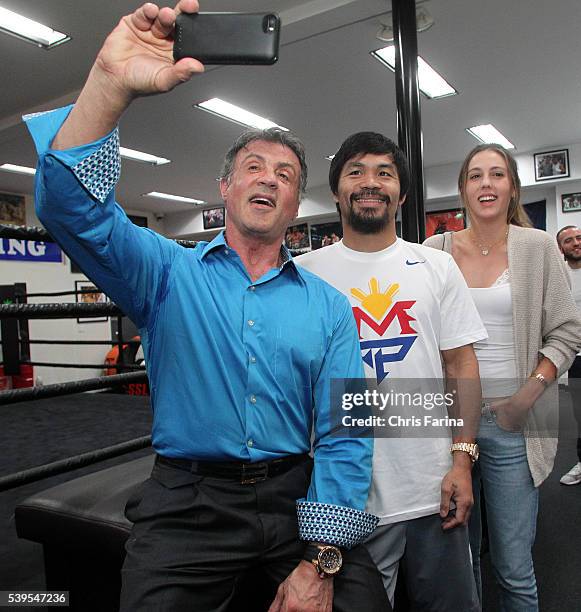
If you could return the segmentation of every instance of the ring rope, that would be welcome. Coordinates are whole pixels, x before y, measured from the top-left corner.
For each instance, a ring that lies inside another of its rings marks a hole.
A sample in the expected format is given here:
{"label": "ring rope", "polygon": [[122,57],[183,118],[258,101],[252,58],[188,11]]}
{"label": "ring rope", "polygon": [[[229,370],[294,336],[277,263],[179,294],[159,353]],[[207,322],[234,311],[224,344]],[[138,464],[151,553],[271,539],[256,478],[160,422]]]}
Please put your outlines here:
{"label": "ring rope", "polygon": [[52,237],[44,228],[35,226],[22,226],[10,224],[0,224],[0,237],[8,239],[21,239],[33,241],[56,242]]}
{"label": "ring rope", "polygon": [[26,470],[14,473],[0,478],[0,491],[4,491],[76,469],[141,449],[146,448],[151,445],[151,436],[144,436],[132,440],[49,463]]}
{"label": "ring rope", "polygon": [[[22,344],[32,344],[55,345],[95,345],[112,346],[110,347],[118,346],[119,342],[118,341],[104,340],[54,340],[40,339],[32,340],[28,339],[26,340],[18,340]],[[141,340],[123,340],[123,345],[137,345],[141,344]],[[0,347],[2,344],[2,340],[0,340]]]}
{"label": "ring rope", "polygon": [[36,293],[26,293],[22,296],[28,298],[49,297],[56,297],[72,295],[88,294],[92,294],[99,291],[97,288],[92,288],[88,289],[80,289],[69,291],[50,292]]}
{"label": "ring rope", "polygon": [[23,360],[19,363],[22,365],[26,365],[42,367],[69,368],[103,369],[104,368],[135,370],[146,370],[143,366],[136,364],[106,363],[108,364],[99,363],[97,364],[92,364],[64,363],[42,362]]}
{"label": "ring rope", "polygon": [[97,316],[123,316],[122,312],[116,304],[110,302],[106,303],[57,303],[35,304],[0,304],[0,318],[15,319],[42,319],[71,318]]}
{"label": "ring rope", "polygon": [[[145,371],[134,372],[105,376],[82,380],[25,388],[4,391],[0,391],[0,405],[5,405],[51,397],[55,397],[108,388],[123,384],[136,383],[143,383],[148,381],[147,375]],[[100,367],[104,367],[101,363]]]}

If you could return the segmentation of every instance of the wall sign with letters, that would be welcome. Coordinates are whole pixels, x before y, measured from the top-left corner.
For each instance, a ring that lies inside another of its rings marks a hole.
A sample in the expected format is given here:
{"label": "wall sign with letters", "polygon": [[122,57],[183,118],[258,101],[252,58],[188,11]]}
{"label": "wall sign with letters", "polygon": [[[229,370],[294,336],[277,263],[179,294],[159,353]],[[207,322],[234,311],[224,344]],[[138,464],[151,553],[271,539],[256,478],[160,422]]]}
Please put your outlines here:
{"label": "wall sign with letters", "polygon": [[26,261],[43,262],[62,262],[62,251],[58,245],[54,243],[39,241],[31,241],[15,239],[0,239],[0,260]]}

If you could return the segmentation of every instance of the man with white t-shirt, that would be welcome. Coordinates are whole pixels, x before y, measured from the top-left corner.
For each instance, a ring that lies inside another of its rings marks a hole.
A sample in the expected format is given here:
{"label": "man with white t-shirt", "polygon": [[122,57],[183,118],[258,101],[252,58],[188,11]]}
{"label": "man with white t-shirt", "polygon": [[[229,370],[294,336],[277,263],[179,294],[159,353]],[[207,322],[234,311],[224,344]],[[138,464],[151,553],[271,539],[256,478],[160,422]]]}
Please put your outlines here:
{"label": "man with white t-shirt", "polygon": [[[571,286],[574,299],[578,309],[581,309],[581,229],[573,225],[569,225],[560,229],[556,236],[558,245],[568,264],[571,280]],[[568,379],[576,379],[568,385],[573,405],[573,410],[578,426],[577,451],[578,461],[560,480],[561,484],[570,485],[581,484],[581,379],[581,364],[581,352],[576,357],[568,372]]]}
{"label": "man with white t-shirt", "polygon": [[[376,428],[372,486],[367,509],[380,517],[379,526],[366,543],[381,573],[392,603],[400,560],[403,565],[407,590],[413,609],[479,611],[479,603],[471,567],[467,523],[472,503],[471,467],[479,452],[473,438],[480,415],[480,383],[472,343],[487,336],[461,273],[449,254],[397,238],[395,220],[398,207],[404,203],[409,186],[409,170],[403,153],[391,140],[378,133],[362,132],[348,137],[332,160],[329,181],[343,224],[344,240],[298,258],[296,262],[324,279],[349,297],[358,328],[367,377],[375,379],[378,391],[387,397],[391,391],[411,387],[428,391],[449,389],[453,379],[458,383],[454,408],[464,419],[466,425],[452,432],[446,426],[431,435],[421,415],[430,420],[447,417],[446,408],[426,401],[404,427],[394,432],[392,425]],[[404,418],[392,404],[389,410]]]}

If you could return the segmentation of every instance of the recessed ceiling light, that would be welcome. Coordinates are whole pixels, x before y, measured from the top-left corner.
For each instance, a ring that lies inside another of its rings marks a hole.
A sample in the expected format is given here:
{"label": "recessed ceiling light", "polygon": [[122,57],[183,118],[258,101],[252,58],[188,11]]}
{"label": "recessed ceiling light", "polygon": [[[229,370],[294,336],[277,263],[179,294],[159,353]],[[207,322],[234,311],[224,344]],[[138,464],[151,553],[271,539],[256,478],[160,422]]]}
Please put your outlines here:
{"label": "recessed ceiling light", "polygon": [[36,171],[35,168],[28,167],[16,165],[8,163],[4,163],[6,164],[0,165],[0,170],[3,170],[9,172],[28,175],[35,175]]}
{"label": "recessed ceiling light", "polygon": [[511,142],[491,124],[483,124],[485,125],[474,126],[470,128],[466,128],[466,131],[482,143],[491,144],[499,144],[507,149],[516,149],[515,145]]}
{"label": "recessed ceiling light", "polygon": [[[418,82],[420,90],[430,99],[434,99],[456,95],[459,93],[419,55],[418,57]],[[395,46],[391,45],[371,52],[371,55],[377,59],[391,70],[395,72]]]}
{"label": "recessed ceiling light", "polygon": [[285,131],[289,131],[288,129],[273,122],[265,118],[218,98],[211,99],[194,105],[194,108],[198,108],[205,111],[242,125],[259,129],[278,128]]}
{"label": "recessed ceiling light", "polygon": [[158,192],[153,191],[145,194],[141,194],[145,197],[148,197],[162,199],[194,204],[197,205],[205,205],[207,202],[200,200],[177,195],[169,194]]}
{"label": "recessed ceiling light", "polygon": [[49,27],[8,10],[0,7],[0,31],[34,44],[45,49],[50,49],[54,47],[70,40],[70,36],[54,30]]}
{"label": "recessed ceiling light", "polygon": [[129,149],[124,147],[120,147],[119,150],[121,157],[132,160],[141,162],[148,163],[155,165],[162,165],[167,164],[171,162],[171,160],[164,158],[159,157],[146,153],[135,150]]}

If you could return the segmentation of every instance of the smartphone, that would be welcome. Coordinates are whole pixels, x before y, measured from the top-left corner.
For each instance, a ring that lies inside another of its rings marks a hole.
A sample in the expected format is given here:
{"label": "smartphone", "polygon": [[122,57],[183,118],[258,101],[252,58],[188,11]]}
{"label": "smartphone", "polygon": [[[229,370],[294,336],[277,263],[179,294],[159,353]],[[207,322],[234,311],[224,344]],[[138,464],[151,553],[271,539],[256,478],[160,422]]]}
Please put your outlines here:
{"label": "smartphone", "polygon": [[275,63],[278,58],[280,31],[280,19],[277,14],[239,13],[182,13],[177,16],[174,37],[174,61],[187,57],[194,57],[204,64],[239,65],[270,65]]}

